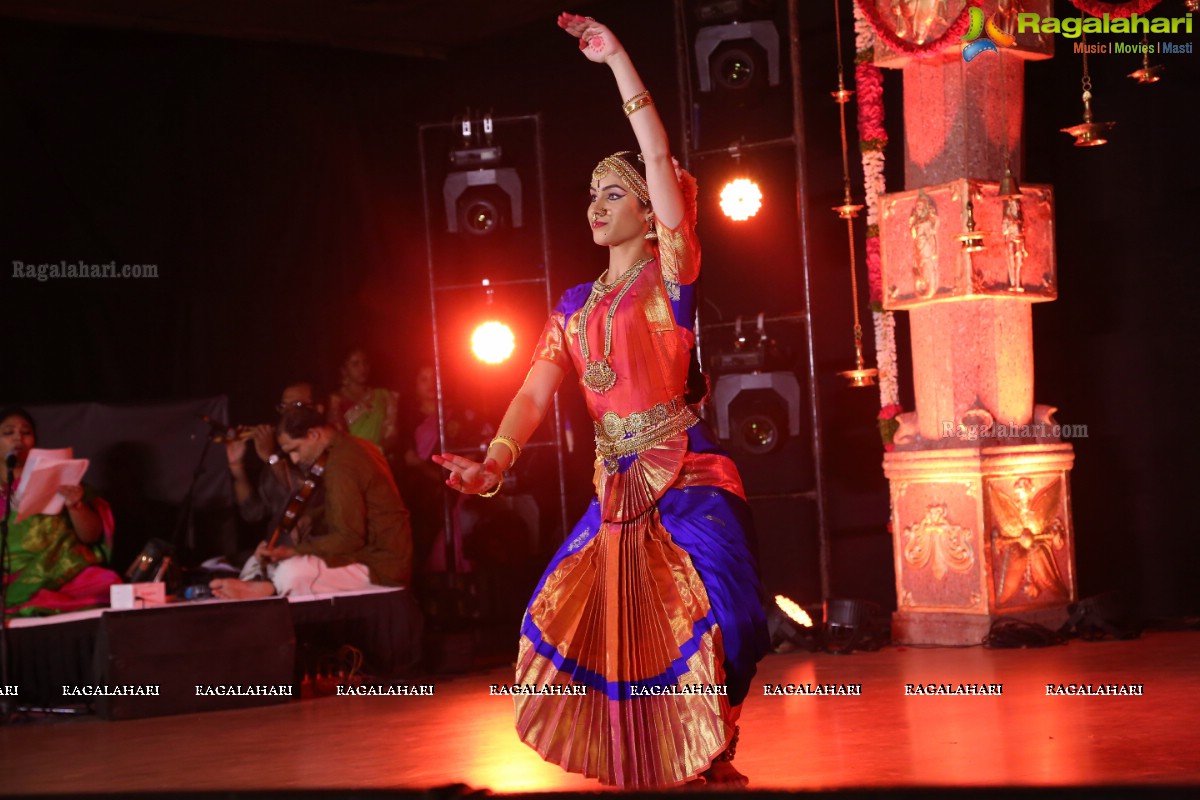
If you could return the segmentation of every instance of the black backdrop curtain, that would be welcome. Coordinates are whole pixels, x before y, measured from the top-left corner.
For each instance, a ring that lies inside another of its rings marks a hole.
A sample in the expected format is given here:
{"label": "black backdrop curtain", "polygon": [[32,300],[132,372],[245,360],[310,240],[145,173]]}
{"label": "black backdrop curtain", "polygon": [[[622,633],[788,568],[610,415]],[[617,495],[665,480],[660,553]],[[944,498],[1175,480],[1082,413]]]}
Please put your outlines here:
{"label": "black backdrop curtain", "polygon": [[[5,330],[23,344],[9,350],[1,396],[27,401],[93,399],[124,401],[228,392],[242,421],[260,421],[286,381],[301,375],[329,385],[342,352],[354,343],[390,353],[420,333],[426,297],[405,285],[423,264],[418,193],[401,188],[415,182],[415,135],[377,119],[377,104],[409,106],[415,85],[391,84],[383,94],[371,78],[371,57],[324,50],[3,22],[0,26],[0,146],[5,162]],[[123,280],[13,280],[9,262],[153,265],[158,277]],[[384,382],[400,379],[400,367],[381,357],[377,377]]]}
{"label": "black backdrop curtain", "polygon": [[[28,409],[36,419],[39,448],[72,448],[75,457],[90,460],[83,481],[93,488],[112,506],[115,523],[112,567],[123,572],[150,538],[162,539],[198,559],[238,550],[231,483],[222,446],[208,443],[209,427],[200,419],[203,415],[219,421],[228,416],[228,401],[224,396],[146,405],[106,405],[94,403],[36,406]],[[191,514],[183,513],[191,491]]]}

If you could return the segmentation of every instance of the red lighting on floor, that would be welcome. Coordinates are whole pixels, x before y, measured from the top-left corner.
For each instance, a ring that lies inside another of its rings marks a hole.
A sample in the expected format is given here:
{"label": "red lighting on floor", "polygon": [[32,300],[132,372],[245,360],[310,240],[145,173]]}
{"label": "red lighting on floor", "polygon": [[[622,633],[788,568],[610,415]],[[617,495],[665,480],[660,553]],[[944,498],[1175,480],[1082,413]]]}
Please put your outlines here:
{"label": "red lighting on floor", "polygon": [[506,324],[496,321],[487,321],[478,326],[472,334],[472,351],[479,360],[489,364],[500,364],[510,357],[515,347],[515,339],[512,329]]}
{"label": "red lighting on floor", "polygon": [[727,183],[720,193],[720,207],[727,217],[736,221],[743,221],[752,217],[758,212],[762,205],[763,196],[757,184],[751,180],[744,178],[738,178]]}

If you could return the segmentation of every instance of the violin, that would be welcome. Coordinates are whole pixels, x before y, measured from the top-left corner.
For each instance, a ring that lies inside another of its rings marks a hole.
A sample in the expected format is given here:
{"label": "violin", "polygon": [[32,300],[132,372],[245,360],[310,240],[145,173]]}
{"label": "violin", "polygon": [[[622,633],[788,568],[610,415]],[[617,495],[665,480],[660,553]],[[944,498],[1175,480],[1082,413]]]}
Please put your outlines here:
{"label": "violin", "polygon": [[275,547],[281,535],[290,534],[295,527],[306,506],[319,485],[324,473],[330,450],[327,449],[321,453],[308,471],[303,481],[289,501],[268,543],[268,547]]}
{"label": "violin", "polygon": [[[302,482],[289,501],[267,544],[268,548],[275,548],[281,536],[290,535],[308,503],[319,486],[323,476],[330,451],[326,449],[318,457],[308,471]],[[266,579],[267,574],[267,563],[260,558],[259,563],[260,578]]]}

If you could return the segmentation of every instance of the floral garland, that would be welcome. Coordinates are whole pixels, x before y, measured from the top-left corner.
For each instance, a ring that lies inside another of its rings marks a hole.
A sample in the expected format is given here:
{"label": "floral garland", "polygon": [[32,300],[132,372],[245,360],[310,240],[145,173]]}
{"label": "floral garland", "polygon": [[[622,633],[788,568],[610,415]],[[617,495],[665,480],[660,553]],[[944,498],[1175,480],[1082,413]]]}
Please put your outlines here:
{"label": "floral garland", "polygon": [[891,450],[893,436],[898,426],[895,417],[900,411],[897,372],[897,356],[894,313],[882,309],[882,286],[879,229],[879,198],[886,192],[884,151],[889,137],[884,126],[883,79],[882,70],[874,64],[874,49],[875,37],[871,23],[864,13],[860,1],[854,4],[856,44],[855,74],[858,116],[857,120],[864,176],[867,219],[866,259],[875,338],[876,361],[879,377],[881,410],[877,422],[885,450]]}
{"label": "floral garland", "polygon": [[885,45],[895,52],[918,57],[926,57],[935,55],[950,46],[957,43],[967,31],[970,23],[969,4],[965,6],[959,16],[941,36],[934,40],[924,44],[915,44],[900,38],[882,18],[873,0],[854,0],[855,15],[857,28],[859,19],[864,19],[877,37],[883,41]]}
{"label": "floral garland", "polygon": [[1071,4],[1081,11],[1095,17],[1102,17],[1107,14],[1111,19],[1128,17],[1134,14],[1142,15],[1157,6],[1163,0],[1130,0],[1130,2],[1120,3],[1099,2],[1095,0],[1068,0]]}

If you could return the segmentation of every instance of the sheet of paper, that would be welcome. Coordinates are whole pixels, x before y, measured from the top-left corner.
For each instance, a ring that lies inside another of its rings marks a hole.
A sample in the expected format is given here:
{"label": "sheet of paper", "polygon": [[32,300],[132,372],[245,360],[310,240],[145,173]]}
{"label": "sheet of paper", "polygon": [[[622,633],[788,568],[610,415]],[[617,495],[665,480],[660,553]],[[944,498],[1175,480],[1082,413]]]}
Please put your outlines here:
{"label": "sheet of paper", "polygon": [[16,490],[16,499],[18,512],[17,523],[34,514],[58,515],[63,509],[64,499],[58,492],[59,487],[65,485],[78,485],[86,472],[89,462],[85,459],[74,459],[72,449],[46,450],[34,448],[29,454]]}

